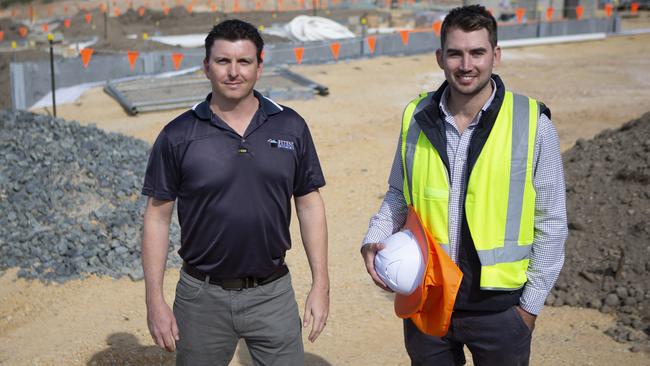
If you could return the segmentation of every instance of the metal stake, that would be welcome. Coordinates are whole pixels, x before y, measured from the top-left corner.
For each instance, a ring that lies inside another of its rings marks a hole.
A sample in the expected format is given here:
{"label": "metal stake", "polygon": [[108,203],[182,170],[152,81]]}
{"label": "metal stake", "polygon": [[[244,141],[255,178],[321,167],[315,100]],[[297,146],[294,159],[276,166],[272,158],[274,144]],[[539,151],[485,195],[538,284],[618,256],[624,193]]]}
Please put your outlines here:
{"label": "metal stake", "polygon": [[48,36],[49,45],[50,53],[50,60],[51,82],[51,90],[52,98],[53,114],[55,118],[57,117],[56,104],[55,89],[56,91],[55,82],[54,66],[53,43],[54,36],[50,33]]}

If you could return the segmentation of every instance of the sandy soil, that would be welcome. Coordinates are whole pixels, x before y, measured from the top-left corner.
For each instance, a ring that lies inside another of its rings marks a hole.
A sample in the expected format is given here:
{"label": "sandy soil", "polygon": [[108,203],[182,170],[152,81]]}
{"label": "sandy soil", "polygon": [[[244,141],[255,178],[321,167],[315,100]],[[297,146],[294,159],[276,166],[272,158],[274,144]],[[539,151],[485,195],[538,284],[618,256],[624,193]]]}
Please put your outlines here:
{"label": "sandy soil", "polygon": [[[357,250],[369,218],[377,209],[383,196],[400,124],[399,117],[406,102],[419,92],[437,87],[444,78],[431,53],[409,57],[387,57],[335,64],[297,67],[292,69],[329,87],[331,95],[307,101],[285,102],[301,113],[310,124],[328,183],[322,192],[327,206],[330,240],[331,312],[327,328],[315,344],[306,343],[307,365],[408,365],[408,359],[402,346],[401,323],[392,313],[392,298],[372,285]],[[16,270],[10,270],[0,277],[0,365],[136,365],[173,364],[173,356],[156,349],[148,335],[144,302],[144,284],[126,279],[94,278],[49,286],[16,278]],[[502,65],[497,71],[510,89],[539,98],[550,107],[565,150],[579,138],[588,138],[605,128],[615,127],[648,111],[650,96],[650,35],[611,38],[596,42],[505,50]],[[618,344],[602,332],[615,323],[612,316],[585,309],[547,307],[541,314],[533,340],[532,365],[649,365],[649,354],[628,352],[629,345]],[[162,126],[181,111],[127,116],[119,106],[99,89],[88,91],[77,103],[58,106],[59,116],[152,141]],[[302,308],[310,283],[310,276],[295,219],[292,229],[294,248],[287,254],[298,301]],[[166,274],[165,293],[171,303],[179,269],[169,269]],[[232,365],[250,365],[250,359],[242,348],[236,355]]]}

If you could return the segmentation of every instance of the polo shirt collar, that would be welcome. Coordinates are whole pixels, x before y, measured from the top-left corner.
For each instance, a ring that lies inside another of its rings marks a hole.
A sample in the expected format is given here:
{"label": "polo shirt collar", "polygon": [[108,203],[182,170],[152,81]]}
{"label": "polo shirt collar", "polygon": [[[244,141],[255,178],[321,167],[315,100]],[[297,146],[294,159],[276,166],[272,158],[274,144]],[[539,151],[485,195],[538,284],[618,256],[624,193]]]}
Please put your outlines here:
{"label": "polo shirt collar", "polygon": [[[278,104],[269,98],[265,97],[260,93],[253,89],[254,96],[258,99],[259,103],[259,107],[265,116],[270,116],[279,113],[283,111],[283,107]],[[191,108],[196,114],[200,118],[206,120],[211,120],[213,113],[209,106],[212,94],[213,93],[209,93],[204,101],[198,103]]]}

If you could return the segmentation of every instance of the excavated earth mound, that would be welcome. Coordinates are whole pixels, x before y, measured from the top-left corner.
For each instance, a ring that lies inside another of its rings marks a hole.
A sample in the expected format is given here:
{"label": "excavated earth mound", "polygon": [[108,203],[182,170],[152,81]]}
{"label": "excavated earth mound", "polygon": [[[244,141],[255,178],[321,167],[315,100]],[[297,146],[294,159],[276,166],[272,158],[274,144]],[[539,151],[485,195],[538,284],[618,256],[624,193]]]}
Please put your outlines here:
{"label": "excavated earth mound", "polygon": [[[0,270],[19,266],[19,277],[61,282],[91,274],[119,277],[127,275],[136,280],[142,278],[140,243],[143,212],[146,198],[139,194],[148,157],[149,146],[143,141],[114,133],[107,133],[92,126],[84,127],[76,123],[25,112],[12,112],[0,110],[0,213]],[[180,261],[174,246],[169,245],[168,266],[178,266]],[[176,223],[171,228],[170,243],[179,243],[179,229]]]}
{"label": "excavated earth mound", "polygon": [[606,313],[615,313],[618,319],[617,326],[608,330],[607,333],[619,342],[631,341],[648,351],[650,329],[650,112],[640,118],[629,122],[618,129],[604,131],[591,140],[578,140],[575,146],[563,154],[566,178],[567,204],[570,231],[566,246],[566,261],[559,279],[546,303],[553,305],[566,305],[594,308]]}

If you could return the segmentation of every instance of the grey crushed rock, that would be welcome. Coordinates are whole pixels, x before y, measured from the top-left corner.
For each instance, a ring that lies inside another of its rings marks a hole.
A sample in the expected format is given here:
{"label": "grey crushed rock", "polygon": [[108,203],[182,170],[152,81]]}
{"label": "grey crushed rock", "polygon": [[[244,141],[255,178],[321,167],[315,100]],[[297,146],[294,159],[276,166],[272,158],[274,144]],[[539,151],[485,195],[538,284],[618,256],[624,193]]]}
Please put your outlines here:
{"label": "grey crushed rock", "polygon": [[[115,133],[107,133],[93,126],[82,126],[78,123],[20,111],[16,112],[0,110],[0,214],[0,270],[19,266],[18,277],[63,282],[92,274],[119,277],[126,276],[139,281],[143,276],[140,260],[140,243],[142,227],[142,217],[146,199],[140,192],[150,147],[143,141]],[[176,253],[180,240],[180,231],[175,218],[170,233],[170,247],[167,266],[178,266],[181,260]]]}

